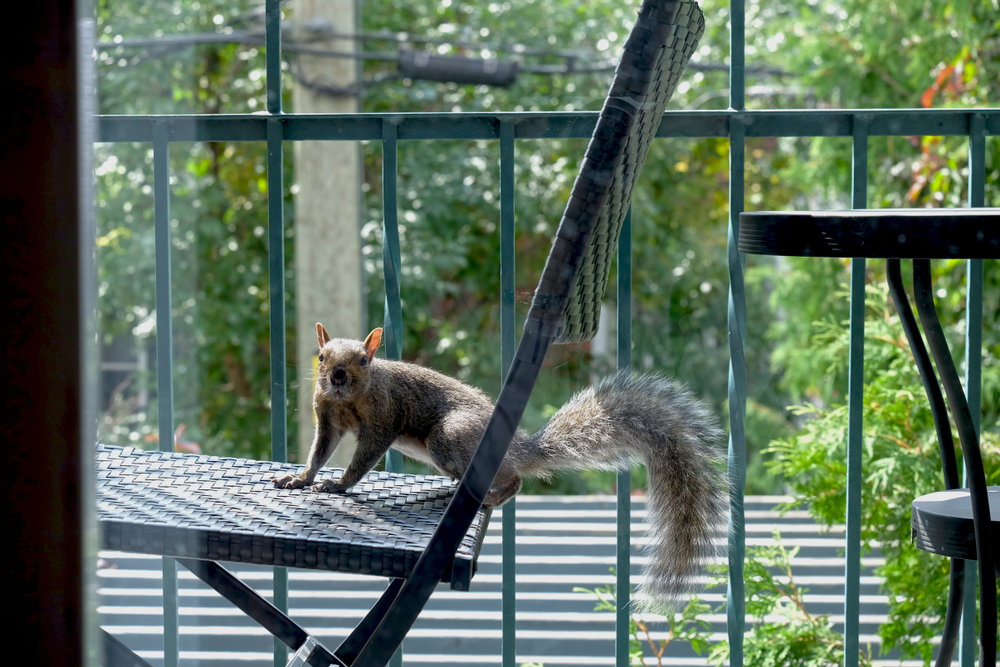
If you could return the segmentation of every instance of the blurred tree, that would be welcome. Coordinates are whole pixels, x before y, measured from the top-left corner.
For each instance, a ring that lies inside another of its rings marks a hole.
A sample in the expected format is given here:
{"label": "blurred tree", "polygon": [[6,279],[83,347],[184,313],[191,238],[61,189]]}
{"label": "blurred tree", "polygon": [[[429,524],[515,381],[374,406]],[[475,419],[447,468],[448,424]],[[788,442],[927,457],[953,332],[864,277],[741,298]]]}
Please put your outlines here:
{"label": "blurred tree", "polygon": [[[267,309],[263,145],[216,143],[172,146],[176,326],[177,374],[178,415],[209,452],[268,455]],[[998,46],[989,0],[931,12],[923,2],[872,3],[795,1],[747,4],[748,107],[974,105],[996,100]],[[498,148],[495,142],[437,141],[400,143],[398,202],[403,243],[404,357],[444,370],[496,394],[499,389],[498,272]],[[634,199],[634,365],[675,375],[724,414],[727,376],[725,230],[728,213],[728,143],[723,140],[671,140],[655,142]],[[528,66],[614,61],[639,2],[576,3],[557,0],[473,4],[443,0],[398,6],[385,0],[370,0],[361,6],[365,30],[387,32],[361,42],[361,51],[427,48],[440,55],[517,58]],[[800,423],[784,406],[805,396],[829,405],[846,384],[811,353],[812,321],[846,314],[846,304],[835,292],[846,271],[844,263],[787,261],[779,267],[753,260],[749,272],[748,411],[749,492],[779,491],[781,482],[764,474],[762,448]],[[255,45],[214,43],[199,46],[102,49],[100,106],[104,113],[248,112],[263,108],[263,56]],[[151,335],[152,291],[151,171],[148,147],[116,144],[100,148],[103,333]],[[509,89],[402,79],[382,61],[365,61],[364,111],[594,110],[601,106],[611,73],[522,74]],[[847,205],[850,143],[842,139],[748,139],[746,209]],[[518,313],[523,316],[586,143],[582,140],[518,141],[516,160],[517,271]],[[871,140],[869,198],[872,204],[955,204],[963,199],[967,153],[962,139]],[[156,36],[260,29],[259,3],[178,0],[169,5],[133,0],[98,3],[98,27],[104,43]],[[706,0],[707,32],[671,108],[722,108],[727,102],[727,74],[707,66],[724,63],[728,55],[728,2]],[[583,345],[554,350],[525,419],[526,428],[536,429],[572,392],[612,366],[608,358]],[[365,146],[367,223],[362,230],[370,327],[378,324],[381,311],[381,146]],[[613,475],[584,473],[537,489],[612,489]],[[153,427],[151,410],[138,431],[121,419],[107,437],[135,438]],[[997,201],[996,146],[990,141],[987,199]],[[950,272],[941,285],[951,301],[961,299],[960,271]],[[286,202],[289,267],[294,256],[293,206]],[[288,331],[291,376],[310,367],[294,358],[294,331]],[[288,438],[295,438],[294,414],[307,406],[291,405]],[[394,41],[399,32],[441,42]],[[289,322],[293,320],[294,275],[289,273]],[[294,188],[294,165],[288,162],[287,181]],[[288,2],[285,18],[294,22],[294,2]]]}
{"label": "blurred tree", "polygon": [[[174,346],[175,422],[187,424],[189,436],[209,452],[267,457],[270,448],[268,319],[266,147],[262,144],[218,142],[198,144],[171,144],[170,155]],[[264,61],[262,52],[253,45],[226,43],[178,46],[165,43],[161,46],[101,48],[98,61],[100,112],[105,114],[250,112],[264,106]],[[155,336],[152,149],[148,144],[104,144],[97,147],[98,214],[99,332],[106,343],[117,337],[134,337],[137,346],[149,347]],[[97,29],[100,43],[126,43],[134,39],[230,31],[250,24],[257,2],[201,2],[185,0],[171,3],[102,0],[97,7]],[[156,438],[156,398],[146,408],[135,404],[130,415],[107,409],[101,420],[99,437],[106,442],[126,444]],[[295,240],[290,236],[294,212],[286,206],[287,254],[293,257]],[[294,323],[294,275],[289,274],[288,320]],[[141,377],[127,391],[156,386],[153,377]],[[291,183],[291,160],[286,158],[286,182]],[[112,399],[112,405],[122,406],[120,393]]]}

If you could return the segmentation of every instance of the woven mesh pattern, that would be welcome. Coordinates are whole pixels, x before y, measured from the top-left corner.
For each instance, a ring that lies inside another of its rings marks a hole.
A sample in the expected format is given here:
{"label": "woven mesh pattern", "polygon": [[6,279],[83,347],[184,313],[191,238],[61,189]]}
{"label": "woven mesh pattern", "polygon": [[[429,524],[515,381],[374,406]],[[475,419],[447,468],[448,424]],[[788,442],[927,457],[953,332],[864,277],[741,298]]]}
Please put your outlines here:
{"label": "woven mesh pattern", "polygon": [[698,5],[691,0],[648,0],[641,6],[637,21],[628,38],[609,93],[556,235],[529,317],[556,324],[554,343],[580,342],[591,339],[598,330],[601,303],[605,294],[610,267],[635,183],[640,173],[667,104],[704,30],[704,17]]}
{"label": "woven mesh pattern", "polygon": [[[432,535],[457,485],[446,477],[373,472],[344,495],[274,488],[271,479],[278,474],[301,473],[301,465],[142,450],[98,445],[98,519],[102,529],[102,548],[137,553],[326,570],[392,577],[408,576]],[[457,589],[468,589],[485,530],[484,512],[480,509],[443,579]]]}

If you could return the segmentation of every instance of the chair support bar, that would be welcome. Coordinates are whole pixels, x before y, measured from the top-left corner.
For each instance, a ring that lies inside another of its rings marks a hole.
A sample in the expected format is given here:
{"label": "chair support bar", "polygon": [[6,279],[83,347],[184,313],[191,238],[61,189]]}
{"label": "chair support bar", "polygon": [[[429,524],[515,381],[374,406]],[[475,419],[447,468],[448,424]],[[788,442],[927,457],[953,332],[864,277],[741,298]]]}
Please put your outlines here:
{"label": "chair support bar", "polygon": [[149,663],[137,655],[119,640],[102,628],[101,631],[103,640],[104,656],[104,661],[102,664],[106,667],[152,667]]}
{"label": "chair support bar", "polygon": [[526,326],[496,407],[462,481],[425,550],[389,608],[350,667],[383,667],[392,656],[431,595],[487,494],[510,444],[527,404],[551,338],[539,334],[535,328]]}
{"label": "chair support bar", "polygon": [[945,403],[939,383],[905,291],[901,274],[900,259],[887,259],[887,276],[890,292],[900,317],[902,327],[909,342],[930,406],[938,438],[944,474],[945,490],[961,489],[961,483],[958,472],[954,443]]}
{"label": "chair support bar", "polygon": [[[294,651],[298,651],[311,637],[308,632],[224,568],[213,561],[183,558],[175,558],[182,565]],[[340,665],[344,664],[318,642],[308,659],[309,664],[317,666]]]}
{"label": "chair support bar", "polygon": [[360,623],[340,645],[334,653],[345,665],[351,666],[369,638],[385,616],[392,604],[397,598],[405,579],[401,578],[393,578],[386,590]]}
{"label": "chair support bar", "polygon": [[[928,398],[937,434],[943,465],[945,488],[949,490],[960,488],[954,444],[946,407],[940,386],[903,285],[899,259],[887,259],[887,280],[890,292],[900,318],[901,324],[908,341]],[[951,559],[950,585],[948,603],[940,647],[934,667],[950,667],[958,641],[964,596],[965,561],[960,559]]]}
{"label": "chair support bar", "polygon": [[991,523],[988,492],[977,432],[966,397],[944,335],[934,303],[930,259],[913,260],[914,291],[917,310],[928,340],[928,345],[940,372],[948,402],[955,420],[962,448],[970,489],[979,571],[981,630],[980,667],[994,667],[996,663],[996,624],[989,621],[997,617],[995,559],[995,546],[988,536]]}

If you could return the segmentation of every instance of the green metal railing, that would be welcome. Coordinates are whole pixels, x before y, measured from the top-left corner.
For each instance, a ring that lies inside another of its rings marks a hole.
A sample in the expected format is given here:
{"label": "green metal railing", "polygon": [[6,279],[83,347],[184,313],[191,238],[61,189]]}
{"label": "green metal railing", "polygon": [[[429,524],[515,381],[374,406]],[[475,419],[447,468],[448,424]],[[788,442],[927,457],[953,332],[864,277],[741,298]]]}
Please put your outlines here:
{"label": "green metal railing", "polygon": [[[401,357],[400,252],[396,204],[397,142],[436,139],[476,139],[500,141],[501,374],[505,376],[515,350],[514,237],[515,232],[514,159],[517,139],[589,138],[596,122],[597,112],[413,114],[286,115],[281,110],[280,13],[278,0],[266,0],[267,115],[210,115],[99,117],[99,142],[152,142],[154,154],[158,369],[172,369],[169,182],[169,144],[178,142],[245,141],[267,142],[268,162],[272,458],[281,462],[287,460],[286,423],[287,398],[285,320],[283,176],[283,141],[374,141],[383,144],[383,254],[386,291],[384,337],[388,359]],[[986,135],[1000,135],[1000,110],[826,110],[746,111],[744,101],[744,10],[742,0],[732,0],[731,109],[723,111],[667,111],[656,136],[662,138],[726,138],[730,139],[729,298],[730,370],[729,374],[731,503],[729,557],[728,620],[732,666],[742,667],[745,606],[743,584],[744,528],[746,368],[744,356],[747,322],[743,278],[744,258],[738,253],[739,215],[743,210],[745,139],[757,137],[851,137],[853,141],[852,202],[857,209],[866,206],[868,137],[873,136],[968,136],[970,143],[970,206],[984,206]],[[852,260],[850,322],[848,471],[845,606],[846,667],[857,665],[860,575],[861,421],[864,315],[864,259]],[[966,376],[970,406],[978,424],[980,400],[983,260],[968,261]],[[502,665],[516,665],[514,535],[515,501],[503,509]],[[631,212],[621,233],[618,266],[618,367],[631,365]],[[629,591],[630,473],[618,475],[617,585],[620,593]],[[178,665],[177,565],[164,558],[164,665]],[[173,392],[171,372],[158,372],[160,448],[170,449],[173,442]],[[629,609],[621,597],[617,617],[615,656],[618,667],[628,665]],[[282,611],[288,608],[288,573],[281,567],[274,569],[274,602]],[[961,665],[971,667],[975,641],[973,623],[963,626]],[[974,611],[975,577],[966,575],[966,619]],[[287,648],[276,640],[274,654],[275,665],[287,662]],[[392,452],[386,464],[390,470],[401,470],[400,454]]]}
{"label": "green metal railing", "polygon": [[[382,125],[383,161],[383,261],[385,282],[384,331],[383,335],[387,359],[398,360],[402,359],[402,321],[400,287],[401,259],[398,225],[397,194],[397,160],[398,156],[396,126],[392,119],[384,119]],[[391,450],[386,455],[386,470],[390,472],[403,472],[402,454],[397,451]],[[390,663],[390,667],[402,667],[402,645]]]}
{"label": "green metal railing", "polygon": [[[515,201],[514,160],[515,148],[513,123],[508,120],[500,123],[500,157],[501,255],[500,259],[501,289],[501,382],[505,379],[513,362],[516,349],[515,318]],[[501,596],[502,666],[515,664],[516,628],[516,558],[515,541],[516,519],[516,498],[512,498],[504,507],[502,514],[502,589]]]}
{"label": "green metal railing", "polygon": [[[854,667],[858,664],[860,594],[862,451],[862,418],[865,288],[865,258],[854,258],[851,263],[848,383],[848,415],[846,528],[845,573],[845,667]],[[852,204],[854,208],[865,208],[867,197],[867,172],[868,126],[865,117],[855,117],[852,130]]]}
{"label": "green metal railing", "polygon": [[[984,264],[982,259],[967,260],[966,325],[966,372],[965,385],[969,406],[976,431],[980,433],[982,374],[982,321]],[[969,175],[968,206],[982,208],[985,204],[985,164],[987,127],[985,115],[971,114],[969,120]],[[975,627],[977,581],[975,568],[966,567],[964,584],[964,600],[959,649],[959,657],[962,667],[971,667],[974,663],[977,638]],[[967,470],[963,480],[963,486],[969,487]],[[994,124],[990,133],[995,136],[998,132]]]}

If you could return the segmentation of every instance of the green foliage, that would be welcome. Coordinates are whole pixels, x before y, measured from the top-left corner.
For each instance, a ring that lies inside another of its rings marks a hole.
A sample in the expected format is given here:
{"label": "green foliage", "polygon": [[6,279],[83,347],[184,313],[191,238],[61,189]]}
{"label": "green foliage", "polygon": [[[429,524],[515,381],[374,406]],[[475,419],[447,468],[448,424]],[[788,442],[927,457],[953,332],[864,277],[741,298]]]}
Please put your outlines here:
{"label": "green foliage", "polygon": [[[170,144],[170,204],[175,423],[187,425],[186,437],[212,453],[269,458],[270,448],[269,286],[266,243],[267,213],[266,149],[262,144],[217,142],[200,144]],[[155,322],[152,149],[148,144],[100,144],[96,151],[99,296],[99,330],[105,343],[131,333],[139,346],[151,349],[156,336]],[[248,112],[263,104],[264,58],[256,47],[225,43],[183,48],[102,50],[98,61],[100,111],[107,114]],[[255,8],[254,2],[102,2],[97,7],[97,28],[101,41],[212,31],[219,25],[217,17],[239,17]],[[154,397],[144,412],[136,401],[139,389],[156,387],[153,373],[148,373],[113,395],[102,419],[100,438],[110,444],[135,444],[157,437],[157,402]],[[286,257],[294,257],[294,212],[286,216]],[[287,275],[286,316],[294,323],[294,275]],[[286,156],[286,188],[291,185],[292,163]],[[295,437],[295,420],[289,419],[290,439]],[[293,330],[287,348],[294,349]]]}
{"label": "green foliage", "polygon": [[[269,425],[267,282],[264,166],[261,145],[220,143],[173,146],[174,300],[177,418],[209,452],[267,456]],[[747,4],[749,108],[828,106],[981,105],[997,101],[998,41],[990,0],[929,11],[925,2],[789,1]],[[451,373],[496,395],[499,389],[498,158],[496,142],[435,141],[400,143],[398,201],[403,259],[404,357]],[[634,199],[633,358],[635,366],[665,372],[688,384],[724,417],[728,385],[726,229],[728,218],[728,141],[712,139],[655,141]],[[779,492],[782,481],[764,469],[766,443],[790,435],[802,420],[783,410],[793,400],[836,401],[845,377],[824,372],[824,359],[794,354],[811,348],[811,322],[823,317],[842,318],[843,301],[828,298],[846,269],[838,262],[792,261],[755,280],[761,260],[752,259],[748,279],[748,493]],[[616,58],[639,1],[582,4],[564,0],[537,0],[486,4],[371,0],[361,4],[362,28],[455,40],[456,45],[433,45],[437,54],[525,58],[527,64],[562,64],[560,56],[518,55],[506,44],[573,52],[581,63]],[[100,102],[103,113],[251,112],[263,108],[264,66],[262,50],[252,45],[217,43],[192,47],[101,50],[99,62]],[[140,338],[153,335],[151,172],[147,144],[101,146],[98,167],[115,158],[100,180],[101,332],[112,338],[135,329]],[[610,80],[610,73],[523,74],[509,90],[396,79],[383,61],[365,61],[364,111],[578,110],[599,108]],[[751,139],[747,140],[746,209],[846,205],[850,154],[846,139]],[[518,141],[516,158],[517,314],[522,319],[584,148],[585,140]],[[875,205],[957,205],[966,195],[967,147],[959,138],[871,139],[869,199]],[[101,0],[96,13],[100,41],[261,27],[253,2]],[[553,350],[523,422],[534,430],[575,390],[612,367],[613,354],[580,345]],[[369,326],[381,322],[381,148],[375,143],[365,147],[363,236]],[[672,108],[723,109],[728,102],[726,72],[690,70],[678,88]],[[728,55],[728,1],[704,0],[708,26],[695,62],[722,63]],[[615,476],[596,472],[530,483],[526,491],[612,490]],[[142,414],[107,416],[109,438],[129,440],[155,431],[155,399]],[[1000,203],[997,142],[987,143],[987,203]],[[294,262],[294,205],[286,200],[286,267]],[[288,327],[290,382],[307,363],[294,357],[295,326]],[[394,43],[369,38],[358,45],[364,51],[394,50]],[[294,323],[294,274],[287,273],[287,316]],[[115,409],[124,410],[131,396],[150,377],[134,380]],[[287,150],[286,184],[294,185],[294,165]],[[288,427],[291,442],[297,426],[292,405]],[[285,75],[286,107],[294,81]],[[285,20],[295,21],[294,4],[287,5]],[[957,278],[944,283],[951,300]],[[607,304],[614,308],[614,277]]]}
{"label": "green foliage", "polygon": [[[662,667],[664,654],[668,645],[675,641],[688,643],[699,655],[708,650],[710,638],[710,623],[698,617],[709,612],[712,608],[693,596],[680,614],[673,613],[666,619],[667,635],[663,639],[655,640],[646,620],[630,612],[629,617],[629,664],[647,667],[644,646],[648,646],[658,667]],[[581,592],[593,594],[598,599],[593,611],[617,612],[617,585],[609,584],[595,589],[575,587],[572,592]],[[635,593],[630,589],[630,600]],[[615,574],[615,569],[611,567],[611,573]]]}
{"label": "green foliage", "polygon": [[[267,295],[265,189],[263,147],[251,144],[218,143],[171,147],[172,189],[176,421],[188,424],[190,437],[212,453],[268,456],[269,406]],[[398,182],[403,275],[404,357],[449,372],[496,395],[500,388],[497,157],[496,142],[438,141],[400,144]],[[725,410],[726,358],[725,186],[729,147],[723,140],[657,142],[647,163],[646,178],[635,196],[635,357],[644,367],[668,372],[689,383],[720,412]],[[263,55],[255,46],[216,43],[197,47],[102,50],[99,63],[102,113],[203,113],[252,111],[263,107]],[[362,6],[363,26],[464,41],[515,43],[578,53],[593,61],[616,58],[638,2],[583,6],[567,1],[493,5],[414,3],[402,8],[381,0]],[[151,160],[148,145],[102,145],[98,165],[115,160],[100,177],[101,332],[109,339],[134,331],[145,347],[154,333]],[[365,111],[540,110],[597,109],[605,98],[610,73],[544,76],[526,74],[509,90],[392,79],[368,87],[364,100]],[[579,139],[518,143],[516,173],[518,318],[523,318],[587,141]],[[138,0],[103,1],[97,9],[101,42],[260,27],[253,5],[179,0],[167,6]],[[523,424],[534,431],[592,375],[612,370],[611,356],[591,353],[589,344],[554,349]],[[382,308],[381,257],[381,147],[375,143],[365,147],[366,222],[362,227],[370,325],[379,325]],[[155,397],[145,412],[122,415],[106,410],[106,441],[132,441],[156,433]],[[582,473],[531,483],[528,491],[612,490],[615,475]],[[697,73],[679,87],[677,105],[687,104],[697,95],[691,84],[725,85],[723,72]],[[132,383],[113,405],[120,413],[133,403],[135,389],[156,387],[151,374]],[[286,267],[294,262],[294,206],[287,200]],[[788,428],[770,419],[757,438],[751,425],[752,450]],[[756,401],[774,411],[788,400],[773,398],[774,382],[766,381]],[[751,364],[767,376],[766,349],[752,348]],[[294,327],[288,329],[291,382],[302,361],[294,359]],[[288,322],[293,322],[294,275],[288,273]],[[467,47],[437,47],[439,53],[469,55]],[[384,75],[382,63],[368,62],[366,76]],[[562,63],[556,56],[532,56],[537,64]],[[362,50],[386,49],[386,42],[362,43]],[[286,160],[286,182],[294,184],[294,164]],[[725,41],[716,26],[712,49]],[[296,421],[289,419],[289,439],[294,441]],[[286,98],[293,77],[285,76]]]}
{"label": "green foliage", "polygon": [[[753,619],[752,627],[744,638],[744,657],[746,664],[767,667],[837,667],[844,664],[844,637],[834,629],[828,615],[812,615],[806,608],[808,589],[797,586],[791,564],[799,548],[785,549],[776,528],[773,534],[775,544],[749,548],[746,554],[744,576],[746,611]],[[721,667],[729,661],[730,652],[728,639],[713,641],[710,625],[703,617],[712,608],[693,595],[682,612],[665,618],[666,638],[654,639],[650,623],[633,613],[629,614],[629,664],[646,666],[648,657],[655,658],[657,665],[662,666],[667,646],[673,642],[687,642],[699,655],[708,651],[708,661]],[[616,585],[609,584],[595,589],[574,588],[574,592],[587,592],[597,597],[595,611],[614,612],[618,609]],[[723,586],[726,582],[726,568],[721,564],[711,568],[716,575],[710,587]],[[870,649],[859,650],[858,664],[864,667],[872,666]],[[724,604],[716,612],[724,610]]]}
{"label": "green foliage", "polygon": [[[851,108],[995,107],[1000,99],[1000,37],[996,6],[992,0],[926,2],[922,0],[783,0],[779,2],[749,2],[747,8],[747,64],[783,65],[794,77],[794,85],[779,86],[773,95],[753,98],[749,106],[788,108],[834,107]],[[870,206],[962,206],[966,203],[968,142],[960,137],[871,137],[869,149],[868,201]],[[850,140],[836,138],[815,138],[799,142],[783,141],[784,147],[798,153],[797,168],[780,173],[783,182],[809,195],[812,207],[823,201],[850,206],[845,194],[849,192],[851,169]],[[998,148],[993,143],[987,150],[987,202],[1000,202],[997,186]],[[747,87],[766,83],[751,72],[747,78]]]}
{"label": "green foliage", "polygon": [[[916,549],[910,542],[910,503],[915,497],[943,489],[941,456],[930,410],[912,357],[885,288],[868,287],[868,314],[865,325],[865,385],[863,401],[863,464],[864,476],[861,535],[864,552],[878,546],[886,563],[875,571],[885,582],[883,587],[889,598],[889,620],[878,630],[885,650],[896,647],[907,657],[931,658],[931,638],[939,636],[943,622],[949,577],[948,560]],[[828,526],[845,522],[846,492],[846,451],[848,420],[847,406],[839,402],[824,407],[805,405],[795,408],[795,414],[809,417],[798,434],[772,443],[773,468],[788,480],[797,499],[790,506],[808,505],[809,511]],[[842,360],[830,369],[837,373],[846,358],[848,332],[845,323],[817,322],[812,356]],[[1000,438],[992,429],[996,428],[995,403],[983,400],[988,409],[983,420],[982,452],[989,485],[1000,484]],[[996,384],[997,365],[992,362],[983,369],[988,387]]]}
{"label": "green foliage", "polygon": [[[403,273],[404,357],[445,371],[497,395],[500,387],[499,322],[498,147],[496,142],[436,141],[400,143],[398,177],[400,231]],[[686,383],[722,416],[726,410],[728,374],[726,232],[728,221],[728,141],[715,139],[655,141],[633,199],[633,361],[637,367],[666,373]],[[366,29],[416,32],[429,37],[574,50],[593,59],[617,57],[638,2],[581,5],[567,0],[476,5],[471,3],[411,3],[401,10],[392,1],[365,2],[362,18]],[[600,108],[610,83],[610,73],[543,76],[525,74],[509,89],[388,79],[367,89],[364,109],[374,111],[580,110]],[[586,146],[586,140],[518,141],[515,156],[516,278],[518,325],[524,316]],[[595,376],[613,370],[614,331],[608,353],[596,353],[592,343],[551,349],[522,423],[529,430],[539,429],[555,409]],[[750,389],[750,400],[762,410],[747,421],[751,468],[749,493],[773,492],[778,481],[766,474],[759,453],[769,440],[792,432],[782,409],[788,400],[771,371],[766,346],[751,344],[746,348],[750,372],[757,380]],[[366,222],[364,229],[369,327],[380,323],[383,293],[381,274],[381,147],[366,146]],[[774,155],[775,140],[753,140],[746,178],[766,183],[772,195],[785,201],[794,194],[780,183],[779,170],[788,166],[784,155]],[[616,476],[605,473],[570,473],[547,480],[529,480],[524,492],[612,491]],[[692,72],[678,88],[672,107],[721,107],[725,97],[700,101],[706,90],[725,88],[724,72]],[[725,21],[716,21],[696,59],[720,63],[727,53]],[[707,16],[724,16],[728,2],[703,2]],[[748,310],[763,313],[765,293],[750,292]],[[382,63],[367,63],[365,72],[371,81],[386,73]],[[463,47],[440,46],[436,52],[453,55],[479,55]],[[613,322],[615,285],[613,270],[606,303]],[[563,62],[551,57],[523,56],[530,64]],[[374,40],[361,46],[368,51],[386,46]],[[488,51],[509,58],[512,53]]]}
{"label": "green foliage", "polygon": [[[795,584],[792,569],[792,560],[798,552],[798,547],[787,549],[781,544],[779,533],[776,528],[773,535],[776,544],[748,549],[745,562],[744,579],[747,613],[755,619],[751,631],[745,635],[743,650],[746,664],[762,667],[835,667],[844,664],[844,640],[842,634],[834,630],[828,616],[815,616],[807,611],[805,596],[808,590]],[[730,651],[728,640],[714,644],[709,660],[720,667],[728,662]],[[857,663],[863,667],[872,665],[869,651],[860,650]]]}

